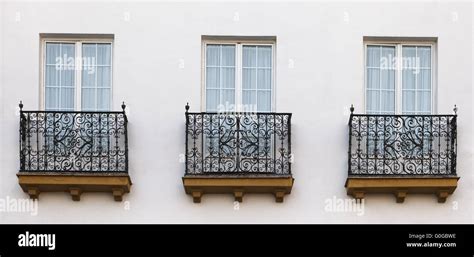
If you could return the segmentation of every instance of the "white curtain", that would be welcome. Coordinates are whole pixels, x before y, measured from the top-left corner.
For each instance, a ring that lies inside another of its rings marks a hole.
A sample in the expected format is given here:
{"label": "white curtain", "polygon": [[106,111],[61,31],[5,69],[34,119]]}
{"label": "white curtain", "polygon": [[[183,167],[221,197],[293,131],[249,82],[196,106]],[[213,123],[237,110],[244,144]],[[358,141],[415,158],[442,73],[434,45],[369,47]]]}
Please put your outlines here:
{"label": "white curtain", "polygon": [[46,46],[45,75],[45,106],[46,110],[62,110],[66,111],[70,110],[74,110],[75,73],[75,46],[71,43],[47,43]]}
{"label": "white curtain", "polygon": [[107,111],[110,109],[111,87],[111,80],[112,76],[111,71],[111,43],[102,43],[98,44],[92,43],[84,43],[82,46],[82,59],[83,63],[82,76],[82,110],[91,111]]}
{"label": "white curtain", "polygon": [[395,46],[368,45],[367,47],[366,66],[366,88],[367,92],[366,96],[366,109],[367,113],[380,114],[390,114],[395,113],[395,70],[394,61],[396,57],[395,52]]}
{"label": "white curtain", "polygon": [[242,102],[246,110],[249,110],[261,112],[267,112],[271,111],[272,87],[272,46],[247,46],[247,45],[243,47],[242,72],[242,95],[243,97]]}
{"label": "white curtain", "polygon": [[[242,111],[254,111],[267,112],[271,111],[272,87],[272,46],[256,46],[246,45],[242,47],[242,90],[241,95],[242,99]],[[220,45],[212,44],[206,46],[206,111],[217,111],[220,106],[224,107],[229,111],[233,111],[235,106],[235,91],[236,87],[235,83],[236,67],[235,61],[236,45]]]}
{"label": "white curtain", "polygon": [[431,114],[431,46],[403,46],[402,52],[403,54],[403,69],[402,78],[403,86],[402,84],[403,96],[402,100],[403,102],[403,113],[408,114]]}
{"label": "white curtain", "polygon": [[223,107],[232,109],[235,104],[235,45],[207,45],[206,50],[206,110],[212,112],[218,111],[218,109]]}

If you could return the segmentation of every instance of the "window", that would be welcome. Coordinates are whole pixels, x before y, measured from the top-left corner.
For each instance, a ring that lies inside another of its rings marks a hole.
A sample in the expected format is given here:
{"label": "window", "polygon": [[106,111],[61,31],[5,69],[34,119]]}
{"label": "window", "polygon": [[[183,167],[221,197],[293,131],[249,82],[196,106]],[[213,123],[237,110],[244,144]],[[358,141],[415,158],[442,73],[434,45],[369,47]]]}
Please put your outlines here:
{"label": "window", "polygon": [[[369,114],[431,114],[433,110],[433,44],[391,43],[366,43],[365,73],[366,81],[366,112]],[[368,134],[368,142],[367,147],[369,158],[387,158],[390,154],[390,149],[385,149],[385,144],[391,145],[393,139],[386,138],[384,132],[377,134],[373,131]],[[421,141],[416,143],[420,146],[414,153],[419,152],[425,154],[429,151],[430,139],[426,137]],[[416,134],[416,131],[404,131],[404,133],[412,134]],[[385,119],[380,119],[373,117],[379,122],[383,123]],[[414,136],[415,140],[419,140]]]}
{"label": "window", "polygon": [[272,103],[274,79],[273,50],[274,45],[271,43],[258,43],[260,44],[249,43],[225,42],[225,43],[214,42],[205,44],[205,100],[206,111],[213,112],[224,110],[226,111],[269,112],[273,109]]}
{"label": "window", "polygon": [[431,114],[433,111],[433,44],[371,44],[366,44],[366,60],[365,64],[366,90],[366,112],[370,114]]}
{"label": "window", "polygon": [[46,110],[69,111],[79,110],[88,111],[108,111],[110,108],[112,84],[112,42],[103,40],[97,41],[71,40],[44,40],[44,64],[43,69],[44,107]]}

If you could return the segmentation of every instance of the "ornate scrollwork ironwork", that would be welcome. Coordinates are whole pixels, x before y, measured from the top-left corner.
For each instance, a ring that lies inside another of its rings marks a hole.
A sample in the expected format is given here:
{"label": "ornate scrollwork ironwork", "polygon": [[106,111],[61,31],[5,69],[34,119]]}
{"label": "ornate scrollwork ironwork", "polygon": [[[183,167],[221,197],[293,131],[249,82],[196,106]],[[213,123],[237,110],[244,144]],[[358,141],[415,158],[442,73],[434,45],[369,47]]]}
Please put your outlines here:
{"label": "ornate scrollwork ironwork", "polygon": [[349,175],[451,175],[456,175],[456,156],[457,152],[456,131],[456,115],[373,115],[351,114],[349,125],[349,152],[348,169]]}
{"label": "ornate scrollwork ironwork", "polygon": [[125,111],[119,112],[96,112],[28,111],[20,110],[20,172],[99,172],[103,173],[118,172],[128,172],[128,157],[127,118]]}
{"label": "ornate scrollwork ironwork", "polygon": [[186,112],[186,175],[225,174],[262,174],[285,175],[291,174],[290,160],[291,156],[291,114],[285,113],[257,113],[253,114],[241,113],[190,113]]}

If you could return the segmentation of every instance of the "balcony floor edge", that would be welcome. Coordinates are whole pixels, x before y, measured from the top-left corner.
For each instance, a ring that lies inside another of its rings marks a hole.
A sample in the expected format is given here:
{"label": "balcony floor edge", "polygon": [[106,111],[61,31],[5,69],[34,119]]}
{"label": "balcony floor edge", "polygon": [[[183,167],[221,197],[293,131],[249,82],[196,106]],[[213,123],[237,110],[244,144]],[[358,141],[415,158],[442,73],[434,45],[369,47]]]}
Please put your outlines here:
{"label": "balcony floor edge", "polygon": [[45,192],[67,192],[71,194],[72,200],[79,201],[83,192],[111,192],[115,201],[122,201],[124,194],[130,192],[132,183],[129,174],[113,174],[109,173],[105,174],[99,174],[95,173],[87,174],[80,174],[76,175],[64,174],[40,173],[34,174],[30,172],[19,172],[17,175],[20,186],[24,192],[28,193],[31,199],[39,199],[39,194]]}
{"label": "balcony floor edge", "polygon": [[457,183],[459,177],[452,176],[450,177],[348,177],[345,186],[348,194],[356,199],[361,199],[365,198],[365,194],[394,194],[396,198],[397,203],[403,203],[407,194],[434,194],[438,197],[438,202],[442,203],[446,202],[447,197],[453,193],[457,187]]}
{"label": "balcony floor edge", "polygon": [[186,194],[192,195],[194,203],[200,203],[202,195],[207,194],[234,194],[235,201],[242,202],[244,194],[250,193],[267,194],[274,194],[276,202],[282,203],[286,194],[290,194],[293,186],[294,180],[293,176],[283,177],[226,177],[218,176],[220,177],[208,176],[184,176],[182,179]]}

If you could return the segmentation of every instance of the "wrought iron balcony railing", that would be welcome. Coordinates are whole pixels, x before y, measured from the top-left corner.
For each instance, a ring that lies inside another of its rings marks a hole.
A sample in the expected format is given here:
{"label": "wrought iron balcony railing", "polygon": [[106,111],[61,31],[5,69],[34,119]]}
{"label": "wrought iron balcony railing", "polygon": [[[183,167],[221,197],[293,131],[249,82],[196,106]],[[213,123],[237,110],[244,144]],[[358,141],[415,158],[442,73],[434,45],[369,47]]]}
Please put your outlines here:
{"label": "wrought iron balcony railing", "polygon": [[379,115],[353,114],[354,107],[351,107],[351,114],[349,124],[349,141],[348,172],[349,176],[411,176],[415,175],[442,176],[456,176],[456,157],[457,147],[456,136],[457,128],[456,123],[457,115]]}
{"label": "wrought iron balcony railing", "polygon": [[283,175],[291,175],[291,113],[190,113],[188,104],[186,110],[186,138],[185,175],[250,175],[254,174]]}
{"label": "wrought iron balcony railing", "polygon": [[115,173],[128,173],[128,150],[127,127],[127,117],[125,113],[125,104],[122,104],[122,112],[86,112],[64,111],[23,111],[23,104],[20,102],[20,172],[56,172]]}

